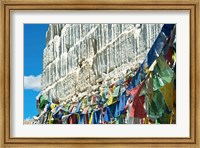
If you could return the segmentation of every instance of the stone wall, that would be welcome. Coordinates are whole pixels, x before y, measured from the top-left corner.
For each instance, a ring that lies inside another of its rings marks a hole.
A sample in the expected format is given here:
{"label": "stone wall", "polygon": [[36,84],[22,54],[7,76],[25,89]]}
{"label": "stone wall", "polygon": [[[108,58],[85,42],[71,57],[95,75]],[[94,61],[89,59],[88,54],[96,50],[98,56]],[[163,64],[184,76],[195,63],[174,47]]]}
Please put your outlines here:
{"label": "stone wall", "polygon": [[97,85],[96,81],[103,79],[104,82],[112,81],[121,77],[125,74],[126,70],[143,61],[147,52],[151,47],[157,36],[163,24],[50,24],[46,36],[46,47],[43,53],[43,62],[42,85],[42,93],[50,98],[55,97],[66,99],[70,96],[82,93],[90,93],[95,90]]}

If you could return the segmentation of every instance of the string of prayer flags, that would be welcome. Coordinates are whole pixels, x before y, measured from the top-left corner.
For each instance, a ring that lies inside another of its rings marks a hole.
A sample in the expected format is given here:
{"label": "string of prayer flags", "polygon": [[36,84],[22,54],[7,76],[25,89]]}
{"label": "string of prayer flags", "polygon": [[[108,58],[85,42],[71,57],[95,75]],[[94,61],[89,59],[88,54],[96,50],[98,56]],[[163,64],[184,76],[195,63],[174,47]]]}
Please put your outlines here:
{"label": "string of prayer flags", "polygon": [[159,34],[151,48],[148,53],[146,57],[140,67],[135,76],[133,77],[132,82],[133,87],[137,86],[138,85],[143,81],[145,77],[145,73],[146,67],[150,67],[153,63],[158,57],[161,53],[164,46],[166,42],[168,37],[169,37],[172,30],[174,26],[174,24],[167,24],[166,26],[166,24],[162,27],[162,31]]}

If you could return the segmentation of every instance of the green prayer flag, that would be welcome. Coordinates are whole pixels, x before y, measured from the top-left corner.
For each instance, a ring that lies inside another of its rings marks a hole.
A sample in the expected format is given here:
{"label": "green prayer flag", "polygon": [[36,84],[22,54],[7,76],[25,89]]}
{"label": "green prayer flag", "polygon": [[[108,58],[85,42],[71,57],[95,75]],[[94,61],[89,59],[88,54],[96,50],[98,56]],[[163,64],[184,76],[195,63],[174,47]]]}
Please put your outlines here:
{"label": "green prayer flag", "polygon": [[42,109],[46,106],[44,105],[48,103],[48,102],[47,98],[43,95],[41,95],[40,98],[40,103],[39,108]]}
{"label": "green prayer flag", "polygon": [[116,124],[124,124],[124,115],[123,114],[115,118]]}
{"label": "green prayer flag", "polygon": [[114,97],[118,97],[119,96],[120,86],[117,86],[114,91],[113,96]]}
{"label": "green prayer flag", "polygon": [[154,92],[152,100],[149,100],[149,114],[150,116],[159,117],[165,112],[166,108],[166,104],[163,97],[161,92],[159,91],[161,90],[158,90],[154,91]]}
{"label": "green prayer flag", "polygon": [[157,119],[160,124],[169,124],[169,117],[170,115],[165,113],[162,115],[163,116]]}
{"label": "green prayer flag", "polygon": [[157,65],[155,65],[153,73],[153,84],[154,90],[156,90],[168,83],[172,82],[172,81],[174,78],[174,72],[169,66],[166,62],[163,56],[164,55],[160,55],[157,60]]}

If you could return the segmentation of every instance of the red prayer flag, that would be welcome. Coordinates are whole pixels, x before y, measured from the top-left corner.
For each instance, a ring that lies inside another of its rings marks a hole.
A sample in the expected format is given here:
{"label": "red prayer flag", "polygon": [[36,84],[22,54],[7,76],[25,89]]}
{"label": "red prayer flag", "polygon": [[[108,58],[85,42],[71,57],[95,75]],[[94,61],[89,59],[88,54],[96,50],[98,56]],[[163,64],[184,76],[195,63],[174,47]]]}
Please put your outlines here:
{"label": "red prayer flag", "polygon": [[139,94],[140,94],[142,88],[145,81],[144,81],[141,83],[136,87],[131,90],[131,94],[133,97],[133,101],[132,105],[130,109],[130,113],[129,116],[131,117],[135,117],[142,118],[146,116],[146,114],[144,110],[143,103],[144,105],[144,98],[145,98],[144,96],[140,96],[139,98]]}
{"label": "red prayer flag", "polygon": [[130,111],[130,115],[131,117],[144,118],[146,117],[146,113],[144,108],[145,96],[144,95],[142,96],[136,97],[134,100],[133,104],[132,105],[132,109]]}
{"label": "red prayer flag", "polygon": [[134,98],[138,96],[139,96],[140,92],[145,81],[144,81],[141,83],[130,91],[130,92],[133,97]]}
{"label": "red prayer flag", "polygon": [[170,46],[166,55],[165,56],[167,62],[171,62],[169,63],[172,64],[172,58],[173,48],[174,47]]}

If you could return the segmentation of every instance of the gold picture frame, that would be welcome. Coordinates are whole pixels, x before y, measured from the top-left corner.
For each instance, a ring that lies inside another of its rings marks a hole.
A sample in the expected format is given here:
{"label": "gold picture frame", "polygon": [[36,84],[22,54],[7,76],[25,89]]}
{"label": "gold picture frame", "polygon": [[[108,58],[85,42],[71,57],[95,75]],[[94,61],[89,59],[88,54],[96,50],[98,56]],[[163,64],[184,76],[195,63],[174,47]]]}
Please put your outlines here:
{"label": "gold picture frame", "polygon": [[[113,0],[98,0],[94,1],[90,0],[83,1],[79,0],[71,1],[57,0],[59,1],[49,0],[0,0],[1,8],[0,14],[2,19],[0,23],[1,27],[0,54],[1,59],[0,70],[1,71],[0,78],[0,92],[1,96],[0,109],[0,131],[1,147],[10,147],[14,146],[23,147],[35,146],[42,147],[46,147],[50,145],[53,147],[63,146],[74,147],[101,147],[138,147],[142,146],[147,147],[161,147],[165,146],[180,147],[200,147],[199,140],[200,142],[199,133],[200,121],[199,100],[200,94],[198,90],[199,74],[200,67],[199,62],[200,48],[199,31],[199,1],[197,0],[184,1],[180,0],[175,1],[163,0],[156,0],[150,1],[142,0],[138,1],[134,0],[121,0],[117,1]],[[173,10],[177,11],[188,10],[190,13],[190,138],[39,138],[10,138],[10,110],[11,112],[10,103],[10,96],[11,98],[10,89],[11,85],[10,72],[10,36],[11,38],[10,29],[10,15],[12,11],[16,11],[19,10],[145,10]]]}

